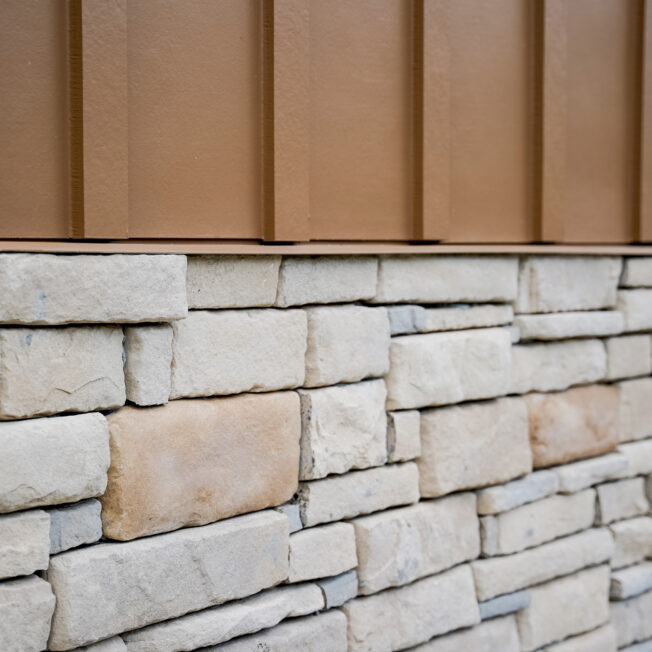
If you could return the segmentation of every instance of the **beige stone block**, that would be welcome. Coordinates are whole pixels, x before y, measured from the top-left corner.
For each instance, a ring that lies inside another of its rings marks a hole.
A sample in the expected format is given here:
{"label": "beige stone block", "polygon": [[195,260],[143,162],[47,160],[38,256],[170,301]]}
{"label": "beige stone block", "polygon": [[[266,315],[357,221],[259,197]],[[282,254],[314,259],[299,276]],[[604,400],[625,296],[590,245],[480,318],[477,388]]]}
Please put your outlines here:
{"label": "beige stone block", "polygon": [[416,330],[423,333],[432,332],[458,330],[474,328],[498,326],[511,323],[514,317],[513,309],[511,304],[496,304],[476,305],[463,304],[449,307],[425,308],[419,326]]}
{"label": "beige stone block", "polygon": [[360,593],[365,595],[375,593],[389,587],[403,585],[461,563],[478,557],[480,551],[479,528],[474,494],[466,493],[359,518],[353,521],[358,555],[358,573]]}
{"label": "beige stone block", "polygon": [[495,514],[513,509],[524,504],[544,498],[557,492],[558,488],[557,474],[551,470],[535,471],[522,478],[510,482],[481,489],[477,493],[477,506],[478,514],[484,515]]}
{"label": "beige stone block", "polygon": [[623,315],[617,311],[582,311],[575,312],[517,315],[514,320],[514,324],[519,330],[521,340],[556,340],[580,337],[593,337],[613,335],[623,332]]}
{"label": "beige stone block", "polygon": [[386,306],[390,325],[391,336],[417,333],[423,330],[425,323],[425,314],[426,310],[424,307],[415,305],[399,305]]}
{"label": "beige stone block", "polygon": [[392,339],[390,351],[390,370],[387,379],[389,409],[408,409],[432,405],[443,405],[469,400],[495,397],[507,393],[509,383],[511,342],[509,333],[502,328],[494,328],[398,337]]}
{"label": "beige stone block", "polygon": [[617,569],[639,562],[647,557],[652,559],[652,517],[639,517],[614,523],[609,526],[614,539],[614,553],[611,560],[611,567]]}
{"label": "beige stone block", "polygon": [[559,482],[559,493],[572,494],[608,480],[620,477],[628,468],[628,461],[625,455],[619,452],[579,461],[557,467],[553,470],[557,475]]}
{"label": "beige stone block", "polygon": [[0,423],[0,514],[33,507],[66,503],[100,495],[105,491],[109,461],[109,434],[105,417],[98,413]]}
{"label": "beige stone block", "polygon": [[52,556],[47,576],[57,599],[49,645],[50,650],[65,650],[97,641],[130,630],[236,599],[245,597],[285,580],[288,574],[288,531],[285,517],[271,510],[234,518],[222,522],[122,544],[105,543]]}
{"label": "beige stone block", "polygon": [[652,258],[648,257],[632,257],[630,258],[625,258],[623,262],[623,271],[620,282],[621,287],[652,287]]}
{"label": "beige stone block", "polygon": [[211,255],[188,256],[187,279],[188,306],[193,309],[210,308],[238,308],[271,306],[275,302],[278,282],[279,267],[281,260],[281,256]]}
{"label": "beige stone block", "polygon": [[374,380],[354,384],[299,391],[302,423],[300,479],[305,480],[322,478],[332,473],[341,474],[353,468],[362,469],[384,464],[387,459],[387,421],[385,409],[386,393],[384,381]]}
{"label": "beige stone block", "polygon": [[187,313],[186,296],[186,257],[177,255],[59,255],[26,253],[0,254],[0,277],[4,280],[0,289],[0,323],[50,325],[67,323],[167,321],[184,317]]}
{"label": "beige stone block", "polygon": [[611,603],[611,620],[615,628],[617,636],[617,643],[619,648],[652,638],[652,603],[652,591],[626,600]]}
{"label": "beige stone block", "polygon": [[648,289],[634,289],[630,290],[619,290],[618,295],[618,310],[622,312],[624,320],[624,332],[631,332],[642,331],[652,329],[652,290]]}
{"label": "beige stone block", "polygon": [[641,378],[619,382],[620,392],[620,439],[624,442],[640,439],[652,436],[652,378]]}
{"label": "beige stone block", "polygon": [[32,510],[0,516],[0,579],[30,574],[37,570],[46,569],[48,565],[50,545],[49,541],[50,521],[48,514],[42,510]]}
{"label": "beige stone block", "polygon": [[562,256],[530,256],[522,259],[519,267],[518,296],[515,307],[517,313],[541,313],[610,308],[616,304],[616,294],[622,264],[622,260],[616,257]]}
{"label": "beige stone block", "polygon": [[610,596],[611,600],[618,600],[627,599],[643,593],[652,590],[652,562],[644,562],[624,569],[613,571],[611,575]]}
{"label": "beige stone block", "polygon": [[294,392],[263,394],[204,400],[183,400],[152,408],[126,407],[108,416],[111,438],[111,461],[106,492],[102,497],[102,518],[104,535],[112,539],[126,540],[192,525],[202,525],[232,516],[284,503],[296,492],[298,482],[300,425],[299,400]]}
{"label": "beige stone block", "polygon": [[101,503],[95,499],[90,499],[78,503],[48,510],[50,522],[49,527],[50,554],[56,554],[86,544],[94,543],[100,540],[102,533],[101,510]]}
{"label": "beige stone block", "polygon": [[518,613],[516,617],[522,652],[529,652],[542,646],[565,638],[572,635],[588,631],[604,624],[609,620],[609,604],[608,600],[609,582],[609,566],[599,566],[531,588],[530,592],[532,597],[530,605]]}
{"label": "beige stone block", "polygon": [[118,407],[125,403],[125,387],[122,356],[122,328],[114,326],[35,329],[21,328],[0,328],[0,374],[3,380],[0,390],[0,419],[15,419],[66,412],[87,412]]}
{"label": "beige stone block", "polygon": [[627,464],[620,477],[632,477],[638,475],[652,475],[652,438],[648,439],[621,444],[618,448],[618,453],[625,458]]}
{"label": "beige stone block", "polygon": [[605,340],[607,356],[607,380],[613,380],[641,376],[647,376],[652,373],[651,348],[651,341],[649,335],[629,335],[618,337],[613,337]]}
{"label": "beige stone block", "polygon": [[641,477],[602,484],[597,487],[598,505],[597,516],[597,522],[603,524],[647,514],[650,508],[645,491],[645,480]]}
{"label": "beige stone block", "polygon": [[376,291],[378,263],[376,257],[352,256],[299,256],[295,257],[284,257],[281,264],[276,305],[282,307],[297,305],[349,302],[372,298]]}
{"label": "beige stone block", "polygon": [[543,649],[547,652],[616,652],[617,647],[616,642],[616,634],[612,625],[608,624],[558,643],[548,646]]}
{"label": "beige stone block", "polygon": [[526,474],[532,470],[531,454],[528,436],[527,412],[523,399],[514,397],[481,403],[423,411],[421,417],[421,428],[422,452],[417,461],[419,467],[421,496],[435,497],[459,490],[501,483]]}
{"label": "beige stone block", "polygon": [[170,382],[172,355],[172,327],[166,323],[161,325],[139,326],[125,328],[125,366],[126,399],[141,406],[162,404],[166,403],[170,394]]}
{"label": "beige stone block", "polygon": [[389,412],[387,416],[388,423],[387,434],[388,461],[392,462],[407,461],[419,457],[421,453],[420,430],[420,413],[416,409],[411,411]]}

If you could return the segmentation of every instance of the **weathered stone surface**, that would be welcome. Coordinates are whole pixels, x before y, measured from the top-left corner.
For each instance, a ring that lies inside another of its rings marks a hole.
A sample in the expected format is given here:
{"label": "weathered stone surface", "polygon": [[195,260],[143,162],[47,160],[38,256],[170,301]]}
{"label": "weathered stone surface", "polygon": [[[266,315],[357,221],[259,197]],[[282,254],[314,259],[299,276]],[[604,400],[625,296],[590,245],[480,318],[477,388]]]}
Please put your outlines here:
{"label": "weathered stone surface", "polygon": [[276,305],[283,307],[316,303],[336,303],[353,301],[372,298],[376,291],[378,261],[375,257],[322,256],[284,257],[281,264]]}
{"label": "weathered stone surface", "polygon": [[427,641],[434,636],[463,627],[474,625],[480,621],[470,568],[464,565],[434,576],[429,577],[400,588],[388,590],[375,595],[358,598],[345,604],[342,609],[348,618],[348,642],[350,651],[369,650],[376,652],[387,652],[406,648]]}
{"label": "weathered stone surface", "polygon": [[380,257],[378,287],[374,301],[384,303],[426,303],[489,302],[512,301],[517,295],[517,259],[512,257],[502,257],[422,255],[411,256],[397,255]]}
{"label": "weathered stone surface", "polygon": [[32,510],[13,514],[0,516],[0,579],[30,574],[37,570],[42,570],[47,568],[49,560],[49,533],[50,525],[49,518],[46,512],[42,510]]}
{"label": "weathered stone surface", "polygon": [[528,437],[527,411],[523,399],[514,397],[488,402],[423,411],[421,417],[422,452],[417,461],[419,467],[421,496],[435,497],[459,490],[504,482],[528,473],[532,470],[531,454]]}
{"label": "weathered stone surface", "polygon": [[631,258],[625,258],[623,262],[623,271],[620,282],[621,287],[652,287],[652,258],[646,257],[633,257]]}
{"label": "weathered stone surface", "polygon": [[652,290],[646,289],[636,289],[632,290],[620,290],[618,293],[618,310],[622,312],[624,320],[624,332],[631,332],[647,330],[652,329]]}
{"label": "weathered stone surface", "polygon": [[611,619],[616,631],[618,648],[652,638],[652,619],[650,615],[652,611],[652,590],[641,595],[622,601],[611,603]]}
{"label": "weathered stone surface", "polygon": [[194,311],[185,319],[174,323],[171,398],[228,394],[250,391],[264,391],[296,387],[303,383],[305,373],[306,319],[304,311],[261,309],[254,310]]}
{"label": "weathered stone surface", "polygon": [[187,312],[186,299],[186,256],[169,255],[65,255],[4,253],[0,255],[0,277],[4,280],[0,289],[0,323],[61,324],[65,323],[166,321],[184,317]]}
{"label": "weathered stone surface", "polygon": [[353,526],[349,523],[335,523],[328,525],[306,529],[291,535],[290,540],[289,565],[289,582],[296,582],[325,577],[335,576],[356,567],[357,563],[355,536]]}
{"label": "weathered stone surface", "polygon": [[517,315],[514,320],[514,325],[519,328],[520,340],[555,340],[579,337],[593,337],[619,334],[623,329],[623,315],[617,311],[582,311],[580,312],[550,313],[544,314]]}
{"label": "weathered stone surface", "polygon": [[0,424],[0,512],[9,512],[32,507],[65,503],[100,495],[104,492],[107,480],[106,474],[109,464],[109,433],[105,418],[99,413],[44,419],[37,419]]}
{"label": "weathered stone surface", "polygon": [[390,370],[387,379],[389,409],[407,409],[432,405],[443,405],[468,400],[494,397],[507,393],[510,369],[510,336],[504,329],[494,328],[398,337],[392,339],[390,351]]}
{"label": "weathered stone surface", "polygon": [[306,309],[307,321],[307,339],[305,387],[316,387],[330,385],[341,382],[355,382],[365,378],[382,376],[389,371],[389,357],[390,335],[389,323],[386,308],[372,308],[360,306],[324,306]]}
{"label": "weathered stone surface", "polygon": [[416,333],[422,331],[425,323],[425,310],[422,306],[410,305],[395,305],[386,307],[390,324],[390,331],[392,336],[399,335]]}
{"label": "weathered stone surface", "polygon": [[608,624],[585,633],[570,638],[562,642],[543,648],[547,652],[616,652],[616,634],[612,625]]}
{"label": "weathered stone surface", "polygon": [[47,582],[35,576],[6,581],[0,583],[0,649],[13,652],[39,652],[46,649],[51,619],[55,604],[55,599],[50,586]]}
{"label": "weathered stone surface", "polygon": [[389,508],[394,506],[414,503],[419,500],[418,473],[416,464],[409,462],[404,464],[383,466],[379,468],[358,471],[301,484],[298,497],[304,526],[308,527],[322,523],[336,521]]}
{"label": "weathered stone surface", "polygon": [[482,551],[485,556],[513,553],[590,527],[594,521],[595,511],[595,491],[591,489],[568,496],[555,495],[536,502],[527,504],[510,511],[493,516],[485,516],[481,518]]}
{"label": "weathered stone surface", "polygon": [[512,347],[512,355],[511,380],[509,393],[522,394],[533,391],[545,392],[566,389],[574,385],[591,383],[604,379],[606,372],[606,352],[603,344],[600,340],[590,339],[588,340],[568,341],[542,344],[518,345]]}
{"label": "weathered stone surface", "polygon": [[621,652],[652,652],[652,639],[636,644],[622,648],[620,648]]}
{"label": "weathered stone surface", "polygon": [[485,327],[499,326],[512,322],[514,315],[511,304],[497,304],[475,305],[462,304],[450,307],[425,308],[418,330],[420,332],[432,332],[458,330]]}
{"label": "weathered stone surface", "polygon": [[619,442],[618,420],[619,416],[619,393],[616,387],[604,385],[574,388],[560,393],[543,394],[533,393],[524,397],[528,409],[533,466],[539,468],[569,462],[577,459],[599,455],[614,450]]}
{"label": "weathered stone surface", "polygon": [[620,477],[630,477],[638,475],[648,475],[652,474],[652,438],[644,440],[621,444],[618,448],[618,452],[626,461],[626,465]]}
{"label": "weathered stone surface", "polygon": [[516,305],[516,313],[541,313],[610,308],[616,304],[616,296],[622,261],[617,257],[557,256],[533,256],[522,259],[519,267],[518,294]]}
{"label": "weathered stone surface", "polygon": [[609,583],[609,566],[599,566],[531,588],[531,602],[529,606],[517,613],[516,618],[522,650],[528,652],[542,646],[565,638],[571,635],[588,631],[606,623],[609,619],[608,587]]}
{"label": "weathered stone surface", "polygon": [[607,370],[606,379],[613,380],[641,376],[648,376],[652,371],[652,364],[651,360],[652,352],[651,341],[649,335],[630,335],[626,336],[608,338],[605,342],[607,357]]}
{"label": "weathered stone surface", "polygon": [[281,262],[281,256],[207,255],[188,256],[187,273],[187,282],[188,304],[190,308],[230,308],[271,306],[275,302],[278,282],[279,267]]}
{"label": "weathered stone surface", "polygon": [[648,591],[652,589],[652,562],[646,562],[623,569],[612,572],[610,590],[610,598],[613,600],[620,600],[632,597]]}
{"label": "weathered stone surface", "polygon": [[598,504],[597,521],[602,524],[608,524],[612,522],[647,514],[650,508],[645,492],[645,480],[640,477],[602,484],[597,487]]}
{"label": "weathered stone surface", "polygon": [[274,508],[276,511],[286,516],[288,523],[289,533],[291,534],[302,529],[303,525],[301,519],[299,505],[295,503],[288,503]]}
{"label": "weathered stone surface", "polygon": [[47,576],[57,598],[49,645],[50,650],[66,650],[156,622],[253,594],[286,579],[288,574],[288,531],[285,517],[271,510],[234,518],[223,522],[131,542],[127,544],[107,543],[63,553],[52,558]]}
{"label": "weathered stone surface", "polygon": [[420,412],[412,409],[411,411],[391,412],[387,415],[387,439],[388,461],[393,462],[407,461],[418,457],[421,453],[420,430]]}
{"label": "weathered stone surface", "polygon": [[610,479],[619,477],[628,467],[628,461],[625,455],[618,453],[615,453],[580,461],[554,468],[559,481],[559,492],[566,494],[575,493]]}
{"label": "weathered stone surface", "polygon": [[620,392],[620,439],[624,442],[652,436],[652,378],[643,378],[619,382]]}
{"label": "weathered stone surface", "polygon": [[614,539],[614,553],[611,560],[611,566],[616,569],[636,563],[647,557],[652,557],[652,517],[639,517],[633,519],[616,522],[609,527]]}
{"label": "weathered stone surface", "polygon": [[317,583],[323,593],[325,602],[325,608],[329,609],[340,606],[357,596],[358,588],[358,579],[356,570],[352,570],[337,576],[318,580]]}
{"label": "weathered stone surface", "polygon": [[391,510],[353,520],[358,556],[359,593],[365,595],[375,593],[389,587],[399,586],[478,557],[480,552],[479,526],[477,517],[475,496],[469,492],[433,501],[422,502],[409,507]]}
{"label": "weathered stone surface", "polygon": [[382,465],[387,459],[387,421],[385,409],[386,389],[383,379],[352,384],[298,391],[301,401],[301,418],[302,424],[300,478],[305,480],[322,478],[332,473],[343,473],[353,468],[359,469]]}
{"label": "weathered stone surface", "polygon": [[109,639],[106,639],[97,643],[77,648],[73,652],[128,652],[128,649],[121,637],[116,636]]}
{"label": "weathered stone surface", "polygon": [[50,521],[50,554],[56,554],[86,544],[94,543],[102,537],[101,504],[97,499],[90,499],[85,501],[59,508],[55,508],[48,510]]}
{"label": "weathered stone surface", "polygon": [[117,407],[125,403],[125,387],[122,357],[122,328],[114,326],[36,329],[20,328],[0,328],[0,374],[3,380],[0,390],[0,419],[16,419],[65,412],[84,412]]}
{"label": "weathered stone surface", "polygon": [[324,599],[320,590],[315,584],[278,587],[264,591],[252,597],[215,607],[149,626],[123,635],[129,652],[175,652],[179,650],[200,648],[221,643],[234,638],[272,627],[285,618],[301,616],[321,610],[324,606]]}
{"label": "weathered stone surface", "polygon": [[138,405],[153,405],[166,403],[170,394],[171,384],[170,380],[172,356],[172,327],[167,324],[158,325],[129,327],[125,328],[125,352],[126,358],[124,367],[127,399]]}
{"label": "weathered stone surface", "polygon": [[127,407],[108,416],[111,438],[111,461],[106,492],[102,497],[102,516],[104,535],[110,538],[124,540],[167,531],[190,525],[200,525],[235,515],[282,504],[294,495],[298,484],[300,424],[299,399],[293,391],[260,395],[249,395],[200,401],[192,400],[175,401],[163,406],[148,408]]}
{"label": "weathered stone surface", "polygon": [[483,601],[575,572],[583,568],[609,561],[614,549],[614,545],[609,529],[592,529],[511,555],[477,560],[471,563],[473,571],[478,598]]}
{"label": "weathered stone surface", "polygon": [[516,612],[530,605],[531,597],[527,590],[522,590],[499,596],[490,600],[479,603],[479,611],[482,620],[487,620],[498,616],[502,616]]}
{"label": "weathered stone surface", "polygon": [[513,509],[521,505],[544,498],[557,492],[558,488],[557,474],[549,469],[532,473],[522,478],[503,484],[480,489],[477,493],[477,506],[478,514],[484,515],[495,514]]}

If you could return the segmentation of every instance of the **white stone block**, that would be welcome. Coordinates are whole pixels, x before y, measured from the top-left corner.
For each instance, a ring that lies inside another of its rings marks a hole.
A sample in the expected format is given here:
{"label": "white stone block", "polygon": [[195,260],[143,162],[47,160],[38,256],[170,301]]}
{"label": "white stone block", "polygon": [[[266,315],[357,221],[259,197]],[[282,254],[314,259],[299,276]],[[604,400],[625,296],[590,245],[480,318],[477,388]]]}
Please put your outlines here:
{"label": "white stone block", "polygon": [[559,482],[559,492],[565,494],[575,493],[605,481],[619,477],[628,469],[628,461],[625,455],[618,453],[613,453],[560,466],[553,470],[557,475]]}
{"label": "white stone block", "polygon": [[170,394],[171,383],[172,343],[172,327],[167,324],[146,326],[125,327],[125,366],[126,399],[140,406],[163,404],[167,402]]}
{"label": "white stone block", "polygon": [[607,356],[607,370],[606,379],[613,380],[641,376],[648,376],[652,371],[652,363],[651,359],[652,353],[651,341],[649,335],[628,335],[619,337],[613,337],[605,340]]}
{"label": "white stone block", "polygon": [[392,336],[417,333],[423,330],[425,323],[425,317],[426,309],[420,306],[412,305],[395,305],[386,307],[390,324],[390,331]]}
{"label": "white stone block", "polygon": [[652,603],[652,591],[645,593],[627,600],[614,602],[611,603],[611,620],[615,628],[617,636],[617,643],[619,648],[652,638]]}
{"label": "white stone block", "polygon": [[652,290],[648,289],[633,289],[631,290],[620,290],[618,293],[618,309],[624,316],[624,332],[634,332],[648,330],[652,329]]}
{"label": "white stone block", "polygon": [[613,600],[620,600],[627,599],[648,591],[652,590],[652,562],[645,562],[630,567],[612,572],[610,590],[610,598]]}
{"label": "white stone block", "polygon": [[391,462],[407,461],[419,457],[421,453],[420,430],[420,415],[419,411],[414,411],[389,412],[387,416],[388,421],[387,438],[388,460]]}
{"label": "white stone block", "polygon": [[638,475],[652,475],[652,438],[649,439],[642,440],[621,444],[618,448],[619,454],[624,457],[627,463],[620,477],[630,477]]}
{"label": "white stone block", "polygon": [[49,561],[49,538],[50,524],[48,514],[42,510],[32,510],[0,516],[0,579],[30,574],[37,570],[42,570],[47,568]]}
{"label": "white stone block", "polygon": [[542,648],[547,652],[616,652],[616,634],[614,628],[610,623],[588,632],[575,636],[569,638],[564,641]]}
{"label": "white stone block", "polygon": [[637,379],[624,381],[618,384],[620,388],[620,441],[625,442],[640,439],[652,436],[652,378],[641,378]]}
{"label": "white stone block", "polygon": [[490,600],[479,603],[479,609],[482,620],[486,620],[500,616],[514,613],[530,605],[531,597],[527,590],[522,590],[499,596]]}
{"label": "white stone block", "polygon": [[522,505],[544,498],[557,492],[558,488],[557,474],[551,470],[542,470],[530,474],[522,478],[504,484],[488,487],[477,491],[477,504],[478,514],[484,515],[495,514],[513,509]]}
{"label": "white stone block", "polygon": [[357,596],[358,590],[358,579],[356,570],[350,570],[340,575],[333,577],[318,580],[317,583],[323,593],[325,602],[325,608],[329,609],[340,606]]}
{"label": "white stone block", "polygon": [[449,307],[425,308],[422,316],[420,326],[416,331],[423,332],[432,332],[458,330],[485,327],[499,326],[511,323],[514,317],[513,309],[511,304],[490,304],[480,305],[461,304]]}
{"label": "white stone block", "polygon": [[101,503],[93,498],[79,503],[57,508],[48,509],[50,520],[50,554],[56,554],[86,544],[94,543],[102,537]]}
{"label": "white stone block", "polygon": [[514,325],[519,328],[520,340],[555,340],[580,337],[595,337],[619,334],[623,329],[623,315],[617,311],[581,311],[575,312],[517,315],[514,320]]}
{"label": "white stone block", "polygon": [[598,504],[597,517],[597,522],[601,524],[607,524],[617,521],[647,514],[650,508],[645,491],[645,480],[640,477],[602,484],[597,487]]}
{"label": "white stone block", "polygon": [[612,568],[617,569],[636,563],[647,557],[652,557],[652,517],[639,517],[632,519],[621,521],[611,524],[609,528],[614,538],[614,552],[611,561]]}
{"label": "white stone block", "polygon": [[287,503],[285,504],[274,508],[276,511],[286,516],[288,523],[289,533],[291,534],[302,529],[303,525],[301,519],[300,510],[298,504],[292,503]]}
{"label": "white stone block", "polygon": [[632,257],[624,259],[623,271],[620,282],[621,287],[652,287],[652,258],[646,257]]}

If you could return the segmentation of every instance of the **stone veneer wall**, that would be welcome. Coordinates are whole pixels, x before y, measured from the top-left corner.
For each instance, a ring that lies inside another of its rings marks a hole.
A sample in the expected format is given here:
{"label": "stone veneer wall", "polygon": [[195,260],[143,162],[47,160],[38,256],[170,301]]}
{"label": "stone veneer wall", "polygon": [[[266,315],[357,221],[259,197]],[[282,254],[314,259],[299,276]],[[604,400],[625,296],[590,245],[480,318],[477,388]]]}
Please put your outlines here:
{"label": "stone veneer wall", "polygon": [[69,256],[2,254],[0,266],[0,651],[85,649],[106,652],[373,650],[511,652],[541,649],[568,652],[652,649],[652,466],[652,258],[408,256],[400,257]]}

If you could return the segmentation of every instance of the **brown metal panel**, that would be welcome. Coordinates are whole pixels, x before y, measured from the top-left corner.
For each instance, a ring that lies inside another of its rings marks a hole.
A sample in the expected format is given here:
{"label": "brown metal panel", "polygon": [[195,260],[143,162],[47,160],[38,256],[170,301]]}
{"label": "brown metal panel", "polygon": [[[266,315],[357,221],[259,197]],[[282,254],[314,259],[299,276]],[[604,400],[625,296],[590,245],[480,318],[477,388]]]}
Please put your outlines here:
{"label": "brown metal panel", "polygon": [[643,11],[641,16],[642,24],[641,79],[641,124],[640,147],[640,169],[639,214],[637,240],[643,242],[652,241],[652,1],[644,0]]}
{"label": "brown metal panel", "polygon": [[0,5],[0,216],[0,232],[2,237],[29,238],[64,238],[69,236],[68,155],[68,97],[66,35],[66,3],[62,0],[1,0]]}
{"label": "brown metal panel", "polygon": [[261,9],[258,0],[186,0],[179,2],[164,0],[138,0],[128,5],[129,117],[129,196],[130,236],[136,237],[233,238],[262,238],[261,155]]}

